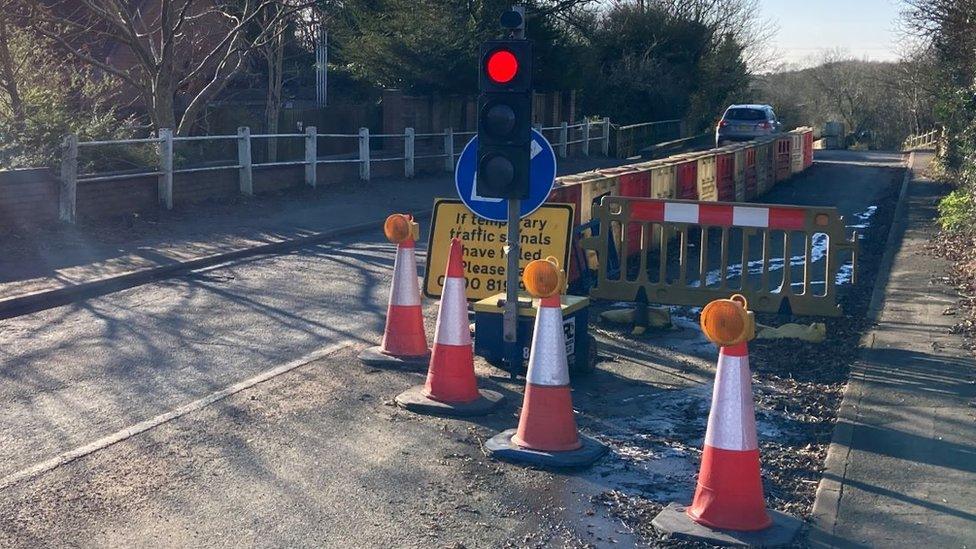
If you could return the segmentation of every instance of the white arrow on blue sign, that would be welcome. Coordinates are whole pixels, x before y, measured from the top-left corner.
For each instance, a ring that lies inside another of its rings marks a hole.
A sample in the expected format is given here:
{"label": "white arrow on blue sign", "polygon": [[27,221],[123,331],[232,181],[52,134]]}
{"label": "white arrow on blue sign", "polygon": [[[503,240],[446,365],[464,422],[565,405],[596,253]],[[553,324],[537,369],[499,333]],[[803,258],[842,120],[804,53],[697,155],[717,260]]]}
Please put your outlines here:
{"label": "white arrow on blue sign", "polygon": [[[460,155],[455,172],[455,182],[459,197],[474,214],[486,220],[502,222],[507,222],[507,200],[502,198],[490,198],[477,195],[477,161],[478,141],[476,135],[467,144]],[[556,158],[553,148],[541,133],[532,129],[529,196],[520,202],[520,219],[528,216],[541,206],[549,196],[556,177]]]}

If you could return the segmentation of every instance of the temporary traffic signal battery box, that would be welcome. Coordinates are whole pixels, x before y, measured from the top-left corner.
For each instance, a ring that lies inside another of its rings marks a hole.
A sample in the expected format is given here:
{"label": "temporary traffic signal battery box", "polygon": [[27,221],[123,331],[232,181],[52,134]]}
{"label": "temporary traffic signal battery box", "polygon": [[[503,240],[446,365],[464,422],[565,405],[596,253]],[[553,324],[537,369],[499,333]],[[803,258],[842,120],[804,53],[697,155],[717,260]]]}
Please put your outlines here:
{"label": "temporary traffic signal battery box", "polygon": [[[562,295],[561,300],[561,309],[563,317],[563,329],[569,366],[572,371],[588,370],[593,365],[594,359],[591,355],[594,350],[588,333],[589,311],[590,300],[585,297]],[[494,365],[502,367],[505,356],[502,325],[505,297],[503,292],[474,303],[473,307],[475,314],[475,353]],[[528,360],[536,312],[527,295],[520,298],[517,334],[517,343],[522,350],[523,360]]]}

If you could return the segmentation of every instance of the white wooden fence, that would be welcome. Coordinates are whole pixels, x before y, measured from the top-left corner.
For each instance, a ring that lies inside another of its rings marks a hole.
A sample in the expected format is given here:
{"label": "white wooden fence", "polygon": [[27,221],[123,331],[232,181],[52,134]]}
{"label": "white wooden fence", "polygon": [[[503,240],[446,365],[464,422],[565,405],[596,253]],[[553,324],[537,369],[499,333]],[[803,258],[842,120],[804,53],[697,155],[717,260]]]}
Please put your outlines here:
{"label": "white wooden fence", "polygon": [[[315,127],[306,127],[304,133],[266,134],[252,134],[249,127],[240,127],[236,135],[174,136],[171,129],[160,129],[154,138],[79,142],[76,135],[69,135],[64,138],[61,171],[60,220],[74,224],[76,217],[77,184],[81,183],[130,179],[135,177],[154,176],[158,177],[158,196],[160,205],[168,210],[173,208],[173,174],[199,173],[222,170],[237,170],[240,194],[253,195],[253,169],[276,166],[304,166],[304,183],[311,187],[317,187],[317,166],[323,164],[358,164],[361,181],[370,181],[370,165],[379,162],[403,162],[404,177],[411,178],[415,176],[415,160],[443,158],[443,171],[453,172],[460,153],[455,146],[455,138],[473,136],[475,132],[454,132],[450,127],[439,133],[419,134],[407,127],[403,134],[370,134],[369,128],[361,128],[357,134],[320,134]],[[79,174],[79,149],[106,146],[155,144],[157,161],[153,168],[134,172],[118,173],[93,173]],[[608,155],[610,143],[610,120],[606,118],[571,125],[564,122],[556,127],[537,127],[553,144],[558,155],[564,159],[569,155],[569,146],[578,144],[581,155],[589,156],[592,142],[599,143],[601,154]],[[194,141],[212,142],[223,141],[237,141],[237,162],[174,168],[174,144]],[[254,141],[266,139],[304,139],[304,158],[296,160],[253,162],[252,145]],[[327,139],[358,139],[358,154],[324,158],[317,153],[318,140]],[[397,156],[380,155],[371,153],[370,140],[376,138],[402,139],[402,148],[396,147]],[[416,154],[417,139],[440,141],[439,151]]]}
{"label": "white wooden fence", "polygon": [[909,151],[919,149],[928,149],[936,147],[941,133],[940,129],[935,129],[922,134],[909,136],[905,141],[903,145],[904,150]]}

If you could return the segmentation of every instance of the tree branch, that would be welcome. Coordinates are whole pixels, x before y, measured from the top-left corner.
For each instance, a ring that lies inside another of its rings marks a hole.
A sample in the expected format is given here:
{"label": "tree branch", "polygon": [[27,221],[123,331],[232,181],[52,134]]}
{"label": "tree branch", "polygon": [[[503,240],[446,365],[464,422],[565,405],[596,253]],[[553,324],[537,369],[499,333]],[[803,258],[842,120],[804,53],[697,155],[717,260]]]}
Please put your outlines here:
{"label": "tree branch", "polygon": [[34,29],[35,31],[46,37],[55,41],[71,54],[80,60],[104,71],[119,77],[136,87],[142,86],[137,80],[128,73],[106,63],[100,61],[84,53],[68,42],[59,34],[51,32],[39,26]]}

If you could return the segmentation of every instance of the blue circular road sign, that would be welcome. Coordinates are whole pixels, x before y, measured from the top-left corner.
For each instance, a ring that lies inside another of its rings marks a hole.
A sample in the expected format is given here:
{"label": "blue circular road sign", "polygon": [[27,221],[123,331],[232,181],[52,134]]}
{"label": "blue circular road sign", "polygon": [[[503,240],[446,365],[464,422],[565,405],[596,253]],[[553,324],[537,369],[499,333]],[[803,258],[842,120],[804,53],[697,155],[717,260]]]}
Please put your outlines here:
{"label": "blue circular road sign", "polygon": [[[476,135],[467,144],[460,155],[455,172],[455,182],[459,197],[475,215],[487,220],[503,222],[507,222],[507,200],[503,198],[489,198],[478,195],[476,178],[478,141]],[[520,201],[520,219],[528,216],[541,206],[549,196],[555,180],[556,172],[556,160],[554,150],[541,133],[533,128],[532,132],[529,197]]]}

